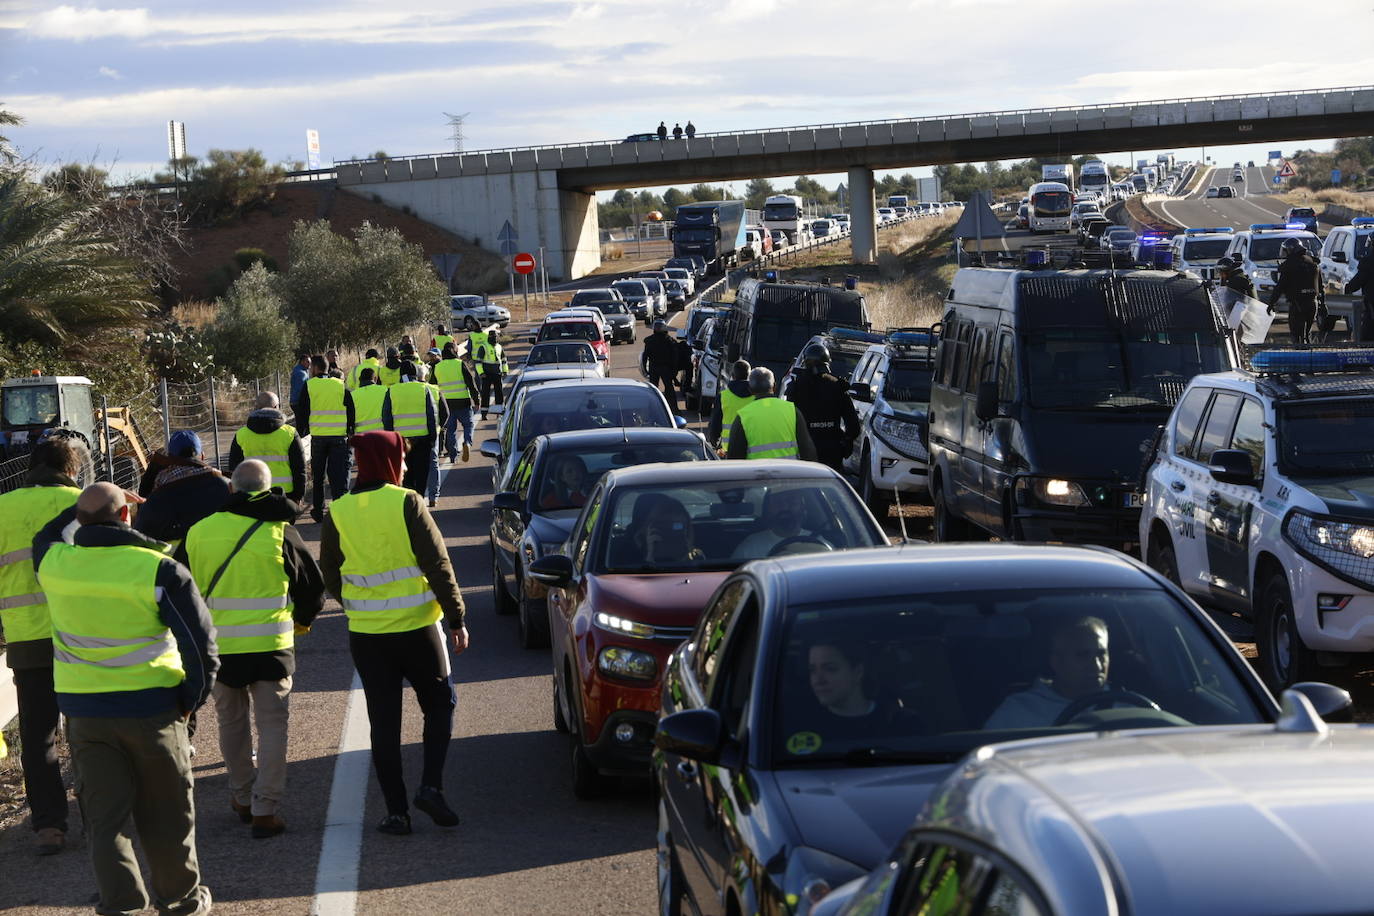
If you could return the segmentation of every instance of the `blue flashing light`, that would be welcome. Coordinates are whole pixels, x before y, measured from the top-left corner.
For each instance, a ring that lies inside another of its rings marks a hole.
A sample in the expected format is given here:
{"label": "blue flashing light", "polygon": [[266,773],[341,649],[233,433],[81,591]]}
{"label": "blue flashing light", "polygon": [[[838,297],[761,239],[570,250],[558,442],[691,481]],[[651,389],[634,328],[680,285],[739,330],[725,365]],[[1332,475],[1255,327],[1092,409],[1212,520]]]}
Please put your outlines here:
{"label": "blue flashing light", "polygon": [[1304,351],[1276,350],[1262,351],[1251,356],[1251,365],[1256,372],[1265,373],[1310,372],[1335,372],[1374,368],[1374,349],[1344,349],[1340,350],[1308,350]]}
{"label": "blue flashing light", "polygon": [[1160,269],[1167,269],[1171,268],[1174,262],[1174,252],[1169,248],[1159,248],[1154,251],[1153,263],[1155,268]]}
{"label": "blue flashing light", "polygon": [[1230,227],[1218,227],[1206,228],[1200,227],[1198,228],[1191,228],[1185,229],[1184,235],[1194,235],[1220,233],[1233,233],[1234,229]]}
{"label": "blue flashing light", "polygon": [[827,332],[832,339],[857,341],[871,343],[881,343],[886,339],[882,333],[862,330],[857,328],[833,327]]}
{"label": "blue flashing light", "polygon": [[930,333],[914,332],[892,332],[887,339],[890,344],[901,346],[911,346],[930,347],[936,342],[934,338]]}
{"label": "blue flashing light", "polygon": [[1047,262],[1048,258],[1047,251],[1035,249],[1031,249],[1026,252],[1026,263],[1028,267],[1043,267]]}
{"label": "blue flashing light", "polygon": [[1306,225],[1301,222],[1291,222],[1286,224],[1286,228],[1290,230],[1306,230]]}
{"label": "blue flashing light", "polygon": [[1357,227],[1374,226],[1374,217],[1359,217],[1352,219],[1350,224]]}
{"label": "blue flashing light", "polygon": [[1252,231],[1286,230],[1290,228],[1287,224],[1269,223],[1267,224],[1251,224],[1249,228]]}
{"label": "blue flashing light", "polygon": [[770,282],[774,282],[778,279],[777,270],[766,270],[764,273],[764,280]]}

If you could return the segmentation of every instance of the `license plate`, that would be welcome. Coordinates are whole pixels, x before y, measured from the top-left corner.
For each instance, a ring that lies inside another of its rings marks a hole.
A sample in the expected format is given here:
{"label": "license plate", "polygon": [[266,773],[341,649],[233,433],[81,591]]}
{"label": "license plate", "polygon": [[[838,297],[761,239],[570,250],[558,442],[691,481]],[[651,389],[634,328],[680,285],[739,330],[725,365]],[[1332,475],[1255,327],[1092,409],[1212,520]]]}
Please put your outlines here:
{"label": "license plate", "polygon": [[1122,504],[1124,508],[1133,509],[1143,507],[1143,498],[1141,493],[1135,492],[1121,493]]}

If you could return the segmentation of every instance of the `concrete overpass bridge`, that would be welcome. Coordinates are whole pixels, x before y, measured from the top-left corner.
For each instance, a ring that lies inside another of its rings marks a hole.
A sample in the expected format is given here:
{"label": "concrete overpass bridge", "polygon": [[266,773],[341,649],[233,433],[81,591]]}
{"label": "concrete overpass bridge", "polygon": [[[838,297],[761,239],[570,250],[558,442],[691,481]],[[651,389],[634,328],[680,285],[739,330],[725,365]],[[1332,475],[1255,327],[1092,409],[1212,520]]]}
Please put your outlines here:
{"label": "concrete overpass bridge", "polygon": [[545,248],[549,275],[562,279],[581,277],[601,263],[595,191],[793,175],[848,172],[855,260],[864,264],[876,258],[873,170],[1004,159],[1374,135],[1374,86],[1354,87],[950,115],[922,118],[805,126],[744,133],[700,133],[693,139],[642,142],[608,141],[339,162],[334,166],[339,185],[399,207],[407,206],[419,216],[491,248],[503,223],[508,219],[519,233],[522,250]]}

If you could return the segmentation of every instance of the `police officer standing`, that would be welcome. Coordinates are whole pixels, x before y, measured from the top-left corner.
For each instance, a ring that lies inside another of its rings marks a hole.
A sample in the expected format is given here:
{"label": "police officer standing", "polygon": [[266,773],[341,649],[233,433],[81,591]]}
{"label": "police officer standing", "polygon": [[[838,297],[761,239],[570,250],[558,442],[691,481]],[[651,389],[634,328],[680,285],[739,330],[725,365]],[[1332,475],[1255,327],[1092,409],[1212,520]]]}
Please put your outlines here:
{"label": "police officer standing", "polygon": [[1359,262],[1356,273],[1343,289],[1346,294],[1363,291],[1362,306],[1358,313],[1356,333],[1358,340],[1363,342],[1374,341],[1374,245],[1371,245]]}
{"label": "police officer standing", "polygon": [[1288,322],[1293,342],[1300,345],[1309,344],[1312,323],[1317,317],[1320,280],[1318,264],[1310,256],[1300,241],[1295,238],[1288,238],[1282,243],[1281,252],[1284,256],[1275,273],[1275,285],[1268,304],[1271,314],[1280,296],[1286,298],[1288,305]]}
{"label": "police officer standing", "polygon": [[1222,286],[1248,298],[1256,298],[1256,293],[1253,283],[1239,268],[1238,264],[1231,257],[1223,257],[1218,260],[1216,267],[1222,282]]}
{"label": "police officer standing", "polygon": [[481,386],[481,420],[487,420],[487,407],[493,402],[499,405],[504,404],[503,376],[509,371],[508,363],[500,339],[500,329],[494,326],[486,331],[473,359],[479,366]]}
{"label": "police officer standing", "polygon": [[641,360],[641,367],[651,384],[657,387],[661,384],[666,398],[673,412],[677,412],[677,397],[674,379],[678,371],[679,354],[677,344],[667,335],[668,325],[662,318],[653,322],[653,332],[644,344]]}
{"label": "police officer standing", "polygon": [[809,434],[806,419],[795,404],[779,399],[774,392],[774,374],[765,367],[756,367],[749,372],[749,389],[755,400],[740,409],[731,428],[726,456],[730,459],[752,459],[787,458],[817,461],[817,451]]}
{"label": "police officer standing", "polygon": [[808,345],[804,353],[805,371],[793,379],[787,398],[797,405],[804,416],[820,462],[839,472],[843,473],[843,461],[852,453],[854,441],[860,436],[860,422],[848,393],[846,383],[830,372],[830,353],[826,346],[818,342]]}

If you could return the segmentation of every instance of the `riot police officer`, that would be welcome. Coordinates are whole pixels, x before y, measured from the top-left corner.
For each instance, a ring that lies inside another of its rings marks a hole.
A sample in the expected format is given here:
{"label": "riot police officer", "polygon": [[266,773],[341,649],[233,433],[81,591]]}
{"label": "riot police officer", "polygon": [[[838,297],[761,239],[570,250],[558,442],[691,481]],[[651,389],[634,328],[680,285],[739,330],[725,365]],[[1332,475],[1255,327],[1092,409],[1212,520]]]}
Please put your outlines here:
{"label": "riot police officer", "polygon": [[1288,301],[1288,323],[1294,344],[1309,344],[1312,323],[1316,319],[1318,310],[1319,272],[1317,263],[1312,259],[1298,239],[1290,238],[1282,242],[1281,251],[1283,258],[1275,272],[1275,285],[1268,304],[1271,312],[1281,295]]}
{"label": "riot police officer", "polygon": [[842,473],[844,459],[849,456],[860,433],[860,422],[847,391],[847,384],[829,371],[830,353],[824,344],[817,342],[809,345],[804,352],[805,370],[794,379],[787,396],[800,410],[807,420],[808,431],[815,445],[819,462]]}
{"label": "riot police officer", "polygon": [[1256,292],[1252,281],[1239,269],[1239,265],[1231,257],[1223,257],[1217,261],[1216,267],[1222,286],[1246,297],[1255,298]]}

